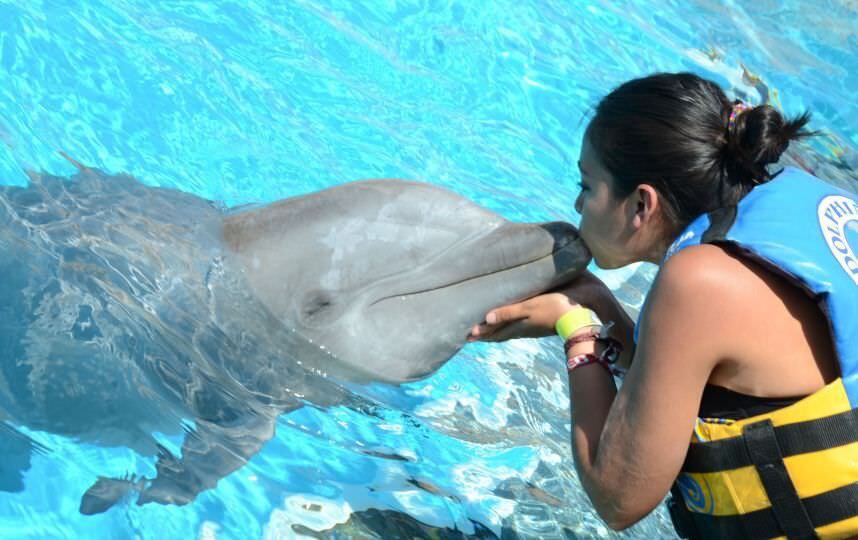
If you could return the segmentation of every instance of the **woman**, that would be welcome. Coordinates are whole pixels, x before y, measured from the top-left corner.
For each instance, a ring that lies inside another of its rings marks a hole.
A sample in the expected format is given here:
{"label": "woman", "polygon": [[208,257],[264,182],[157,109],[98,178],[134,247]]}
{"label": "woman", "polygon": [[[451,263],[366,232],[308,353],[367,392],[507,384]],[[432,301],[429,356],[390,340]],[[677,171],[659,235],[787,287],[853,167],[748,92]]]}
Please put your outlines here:
{"label": "woman", "polygon": [[[565,291],[494,309],[471,332],[470,339],[495,341],[518,336],[548,335],[556,328],[566,342],[573,416],[573,450],[580,479],[598,513],[613,529],[625,529],[651,512],[674,486],[671,513],[679,535],[695,537],[845,537],[858,534],[858,388],[858,276],[854,228],[858,221],[858,199],[793,168],[771,175],[766,166],[776,162],[791,140],[804,136],[808,115],[787,121],[770,105],[751,107],[729,101],[716,84],[691,74],[659,74],[625,83],[602,100],[586,132],[580,157],[581,191],[575,206],[581,215],[580,232],[600,268],[610,269],[645,260],[661,265],[636,328],[606,287],[590,274]],[[620,390],[616,390],[609,363],[623,349],[619,362],[630,367]]]}

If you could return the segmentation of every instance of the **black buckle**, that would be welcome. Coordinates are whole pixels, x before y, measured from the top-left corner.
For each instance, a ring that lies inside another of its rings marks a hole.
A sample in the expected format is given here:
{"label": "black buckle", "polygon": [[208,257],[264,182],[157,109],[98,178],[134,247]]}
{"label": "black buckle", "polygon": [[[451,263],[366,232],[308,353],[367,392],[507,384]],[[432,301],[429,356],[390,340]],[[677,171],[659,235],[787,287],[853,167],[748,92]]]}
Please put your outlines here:
{"label": "black buckle", "polygon": [[676,533],[679,538],[687,539],[694,538],[693,534],[696,530],[693,518],[686,507],[682,498],[672,494],[667,500],[666,505],[674,528]]}

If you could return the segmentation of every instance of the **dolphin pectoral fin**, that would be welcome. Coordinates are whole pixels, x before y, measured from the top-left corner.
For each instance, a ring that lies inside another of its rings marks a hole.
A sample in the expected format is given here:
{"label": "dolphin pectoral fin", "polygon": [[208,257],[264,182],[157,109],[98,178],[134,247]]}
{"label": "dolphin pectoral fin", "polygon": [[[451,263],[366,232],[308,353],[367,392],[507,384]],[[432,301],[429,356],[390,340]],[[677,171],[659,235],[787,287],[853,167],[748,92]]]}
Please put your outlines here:
{"label": "dolphin pectoral fin", "polygon": [[4,456],[0,460],[0,491],[15,493],[24,490],[23,473],[30,468],[30,456],[35,444],[30,438],[19,432],[14,427],[0,420],[0,456]]}
{"label": "dolphin pectoral fin", "polygon": [[192,501],[199,492],[203,490],[202,481],[183,466],[182,461],[163,446],[159,445],[158,459],[156,465],[157,474],[155,478],[151,480],[149,486],[140,493],[137,504],[142,505],[151,502],[157,502],[163,504],[171,504],[184,505]]}
{"label": "dolphin pectoral fin", "polygon": [[79,508],[80,513],[86,515],[93,515],[102,513],[112,507],[124,497],[132,490],[141,490],[145,484],[146,478],[136,478],[131,475],[121,478],[116,478],[100,477],[82,496]]}
{"label": "dolphin pectoral fin", "polygon": [[178,458],[161,446],[156,467],[157,475],[141,493],[137,503],[140,505],[150,503],[185,505],[193,501],[199,493],[215,487],[220,479],[245,465],[274,434],[276,417],[263,414],[253,414],[246,419],[242,419],[227,427],[199,420],[194,430],[187,433],[183,444],[182,457]]}

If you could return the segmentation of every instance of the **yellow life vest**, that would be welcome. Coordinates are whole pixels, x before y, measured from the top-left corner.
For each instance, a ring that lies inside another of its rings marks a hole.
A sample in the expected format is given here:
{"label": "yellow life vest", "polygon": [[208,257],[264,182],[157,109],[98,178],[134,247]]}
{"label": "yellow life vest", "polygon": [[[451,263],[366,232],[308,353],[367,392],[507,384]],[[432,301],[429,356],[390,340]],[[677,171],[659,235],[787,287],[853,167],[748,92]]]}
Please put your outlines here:
{"label": "yellow life vest", "polygon": [[[683,469],[677,483],[687,514],[686,533],[693,538],[782,538],[793,537],[848,538],[858,535],[858,411],[851,406],[840,378],[819,391],[789,406],[770,413],[739,420],[699,418]],[[795,533],[788,535],[783,533],[784,523],[796,522]],[[803,522],[811,524],[812,532],[799,533]],[[682,521],[682,516],[675,516],[674,521]],[[777,500],[774,506],[769,493]]]}

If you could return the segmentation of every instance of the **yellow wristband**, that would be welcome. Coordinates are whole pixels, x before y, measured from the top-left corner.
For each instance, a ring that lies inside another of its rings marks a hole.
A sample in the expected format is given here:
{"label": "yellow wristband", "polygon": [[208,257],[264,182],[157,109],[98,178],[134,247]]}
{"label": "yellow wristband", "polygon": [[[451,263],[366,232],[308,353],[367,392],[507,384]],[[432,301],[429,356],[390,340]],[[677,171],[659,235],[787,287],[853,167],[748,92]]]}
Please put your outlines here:
{"label": "yellow wristband", "polygon": [[555,328],[557,333],[564,341],[577,331],[589,326],[595,326],[602,325],[601,321],[594,311],[582,306],[577,306],[560,317],[556,323]]}

